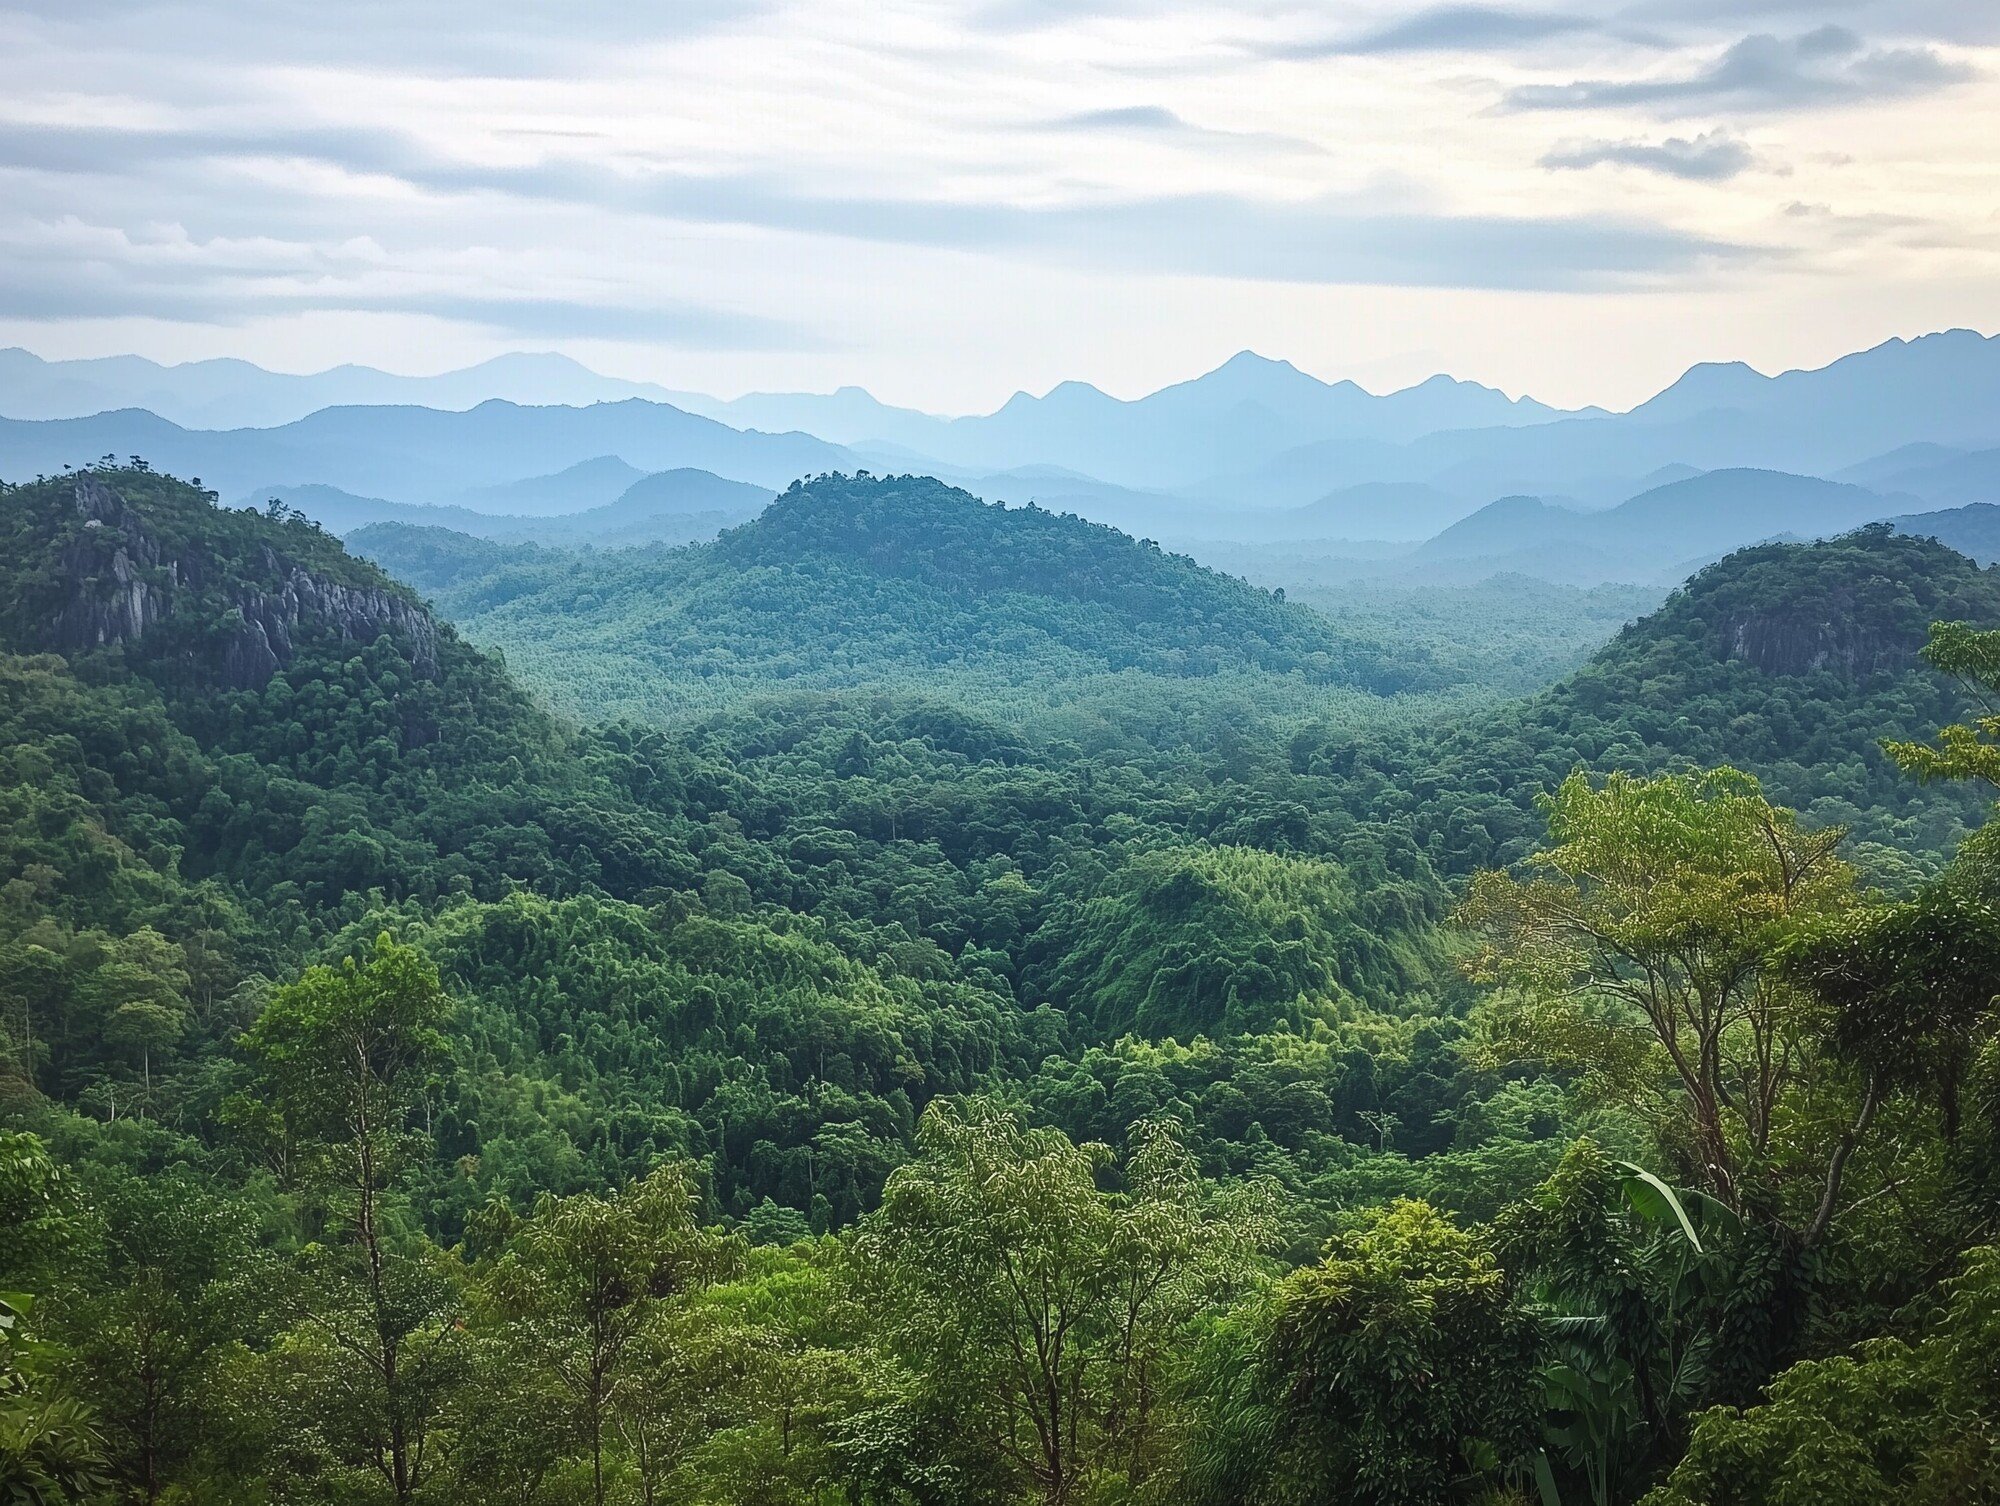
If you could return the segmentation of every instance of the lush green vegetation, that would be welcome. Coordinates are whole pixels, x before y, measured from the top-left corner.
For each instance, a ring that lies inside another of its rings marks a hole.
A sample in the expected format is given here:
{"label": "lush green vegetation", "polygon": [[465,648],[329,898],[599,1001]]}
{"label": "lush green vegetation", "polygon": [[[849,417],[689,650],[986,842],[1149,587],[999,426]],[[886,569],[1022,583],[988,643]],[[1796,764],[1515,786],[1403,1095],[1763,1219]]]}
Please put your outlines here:
{"label": "lush green vegetation", "polygon": [[383,525],[356,536],[356,546],[423,589],[480,640],[500,647],[528,681],[571,714],[666,721],[786,690],[888,686],[952,695],[983,707],[1046,707],[1090,693],[1155,694],[1171,703],[1194,686],[1321,707],[1445,684],[1424,653],[1333,628],[1319,615],[1076,516],[986,504],[931,479],[829,476],[793,486],[758,517],[709,545],[575,553],[444,542],[435,531]]}
{"label": "lush green vegetation", "polygon": [[1886,880],[1949,850],[1982,819],[1983,794],[1911,781],[1883,749],[1881,740],[1917,738],[1963,714],[1961,686],[1916,665],[1931,622],[2000,622],[2000,576],[1937,544],[1872,528],[1809,547],[1769,545],[1738,552],[1701,573],[1655,614],[1628,628],[1580,670],[1539,694],[1467,719],[1443,732],[1426,726],[1358,736],[1345,727],[1306,729],[1289,744],[1294,769],[1335,779],[1344,806],[1405,817],[1433,862],[1454,875],[1519,861],[1542,833],[1536,798],[1576,768],[1638,772],[1728,764],[1756,772],[1777,799],[1821,825],[1843,825],[1855,835],[1865,862]]}
{"label": "lush green vegetation", "polygon": [[1505,705],[1448,684],[1477,657],[1440,643],[1405,676],[1384,613],[1367,633],[1070,518],[986,508],[931,482],[837,478],[789,493],[763,520],[696,550],[567,556],[389,530],[370,546],[522,659],[571,678],[570,702],[648,719],[561,721],[379,569],[283,510],[235,512],[148,470],[110,468],[0,492],[0,1500],[245,1502],[1255,1503],[1985,1501],[2000,1491],[2000,1401],[1990,1375],[2000,1171],[2000,851],[1973,786],[2000,783],[2000,720],[1971,718],[1962,685],[2000,686],[2000,584],[1939,545],[1878,532],[1725,559],[1559,684]]}

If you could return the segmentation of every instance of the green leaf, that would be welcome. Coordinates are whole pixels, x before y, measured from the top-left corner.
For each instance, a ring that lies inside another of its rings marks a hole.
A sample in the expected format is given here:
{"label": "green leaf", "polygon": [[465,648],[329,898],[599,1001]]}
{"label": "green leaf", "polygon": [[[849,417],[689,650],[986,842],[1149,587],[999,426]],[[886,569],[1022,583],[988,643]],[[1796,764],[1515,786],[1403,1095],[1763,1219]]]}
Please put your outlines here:
{"label": "green leaf", "polygon": [[1552,1467],[1545,1451],[1537,1451],[1534,1464],[1535,1477],[1542,1506],[1561,1506],[1560,1496],[1557,1489]]}
{"label": "green leaf", "polygon": [[1621,1183],[1627,1202],[1638,1215],[1656,1223],[1665,1223],[1671,1217],[1679,1226],[1685,1239],[1698,1255],[1706,1252],[1691,1220],[1676,1192],[1657,1176],[1634,1163],[1621,1161],[1617,1163],[1626,1174]]}

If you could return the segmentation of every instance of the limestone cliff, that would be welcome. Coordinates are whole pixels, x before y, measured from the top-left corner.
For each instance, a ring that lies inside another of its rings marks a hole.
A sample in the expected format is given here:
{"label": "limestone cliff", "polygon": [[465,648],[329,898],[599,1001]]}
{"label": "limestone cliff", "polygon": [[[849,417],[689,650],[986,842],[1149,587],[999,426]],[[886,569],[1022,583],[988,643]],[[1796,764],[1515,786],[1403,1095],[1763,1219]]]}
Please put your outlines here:
{"label": "limestone cliff", "polygon": [[175,667],[230,688],[257,688],[292,661],[298,639],[322,632],[362,644],[388,634],[421,678],[436,678],[438,630],[430,615],[408,594],[383,580],[340,579],[301,555],[265,540],[246,540],[243,558],[224,559],[206,539],[176,540],[96,475],[77,476],[73,492],[74,516],[64,520],[55,581],[45,581],[43,595],[52,597],[40,637],[45,648],[68,655],[151,639],[171,626],[180,629],[174,648],[186,661]]}

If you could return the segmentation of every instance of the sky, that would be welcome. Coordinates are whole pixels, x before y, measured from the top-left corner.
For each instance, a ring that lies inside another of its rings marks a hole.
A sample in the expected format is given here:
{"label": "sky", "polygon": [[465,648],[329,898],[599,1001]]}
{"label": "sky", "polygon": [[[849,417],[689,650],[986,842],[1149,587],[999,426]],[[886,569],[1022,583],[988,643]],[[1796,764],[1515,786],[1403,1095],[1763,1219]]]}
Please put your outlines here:
{"label": "sky", "polygon": [[420,374],[515,350],[561,350],[607,373],[717,394],[864,385],[889,402],[967,413],[1074,378],[1128,397],[1198,374],[1246,347],[1382,391],[1443,371],[1565,405],[1630,406],[1698,360],[1741,359],[1772,372],[1940,328],[2000,329],[2000,2],[1984,0],[1651,0],[1477,6],[1287,0],[620,0],[0,0],[0,340],[53,358],[133,352],[165,362],[228,355],[295,372],[351,361]]}

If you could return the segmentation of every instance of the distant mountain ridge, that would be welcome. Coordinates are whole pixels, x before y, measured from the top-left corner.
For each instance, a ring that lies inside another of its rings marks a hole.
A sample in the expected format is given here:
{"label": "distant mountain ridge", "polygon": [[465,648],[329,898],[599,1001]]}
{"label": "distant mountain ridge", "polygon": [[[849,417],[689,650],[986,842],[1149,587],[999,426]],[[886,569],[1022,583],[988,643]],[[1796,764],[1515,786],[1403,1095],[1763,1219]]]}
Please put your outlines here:
{"label": "distant mountain ridge", "polygon": [[1933,539],[1987,567],[2000,562],[2000,503],[1975,503],[1957,508],[1900,517],[1890,520],[1896,531],[1913,537]]}
{"label": "distant mountain ridge", "polygon": [[1410,441],[1327,442],[1270,455],[1250,472],[1215,475],[1191,488],[1201,494],[1248,503],[1275,501],[1272,490],[1291,486],[1290,502],[1364,482],[1421,481],[1448,493],[1489,498],[1521,491],[1571,495],[1601,487],[1606,477],[1637,477],[1676,464],[1706,470],[1757,468],[1828,477],[1912,443],[1976,450],[2000,446],[2000,337],[1953,329],[1912,340],[1895,339],[1822,367],[1766,377],[1742,366],[1699,367],[1660,395],[1626,413],[1563,416],[1538,424],[1442,429]]}
{"label": "distant mountain ridge", "polygon": [[1516,495],[1499,499],[1440,532],[1406,557],[1413,566],[1472,560],[1562,580],[1618,579],[1639,582],[1675,580],[1706,560],[1771,538],[1824,538],[1898,514],[1908,502],[1852,485],[1774,471],[1734,467],[1658,485],[1610,509],[1585,513],[1538,497]]}
{"label": "distant mountain ridge", "polygon": [[325,486],[263,488],[246,500],[253,506],[276,500],[296,509],[334,534],[345,535],[380,524],[446,529],[476,538],[506,543],[530,543],[559,548],[591,547],[610,548],[659,543],[684,544],[712,537],[722,529],[754,517],[771,499],[773,489],[728,480],[700,470],[683,468],[641,476],[607,504],[566,513],[485,513],[465,506],[408,504],[351,494]]}
{"label": "distant mountain ridge", "polygon": [[104,455],[140,455],[162,470],[197,477],[226,495],[241,495],[263,487],[318,483],[361,495],[415,503],[458,502],[470,488],[499,486],[609,456],[645,473],[688,467],[776,490],[803,476],[851,466],[849,452],[808,435],[744,432],[663,404],[631,399],[585,407],[525,407],[495,400],[464,412],[410,407],[332,408],[277,428],[224,431],[187,430],[137,410],[69,420],[35,421],[0,419],[0,478],[20,480],[92,463]]}
{"label": "distant mountain ridge", "polygon": [[217,429],[280,426],[329,407],[403,405],[462,410],[496,399],[528,405],[578,405],[635,398],[672,403],[673,395],[658,385],[604,376],[567,357],[553,353],[514,353],[434,376],[407,376],[353,364],[309,374],[278,373],[240,359],[214,359],[168,365],[135,356],[50,361],[18,348],[0,349],[0,415],[21,419],[77,418],[128,408],[142,408],[185,428]]}
{"label": "distant mountain ridge", "polygon": [[[321,486],[405,504],[462,506],[492,514],[580,511],[607,504],[638,475],[689,468],[777,491],[800,477],[855,469],[932,474],[1010,503],[1032,500],[1150,537],[1252,541],[1288,538],[1421,540],[1507,495],[1602,506],[1691,474],[1756,470],[1830,479],[1944,508],[2000,499],[2000,338],[1954,330],[1884,343],[1820,367],[1765,376],[1742,362],[1703,363],[1630,412],[1568,411],[1443,376],[1382,396],[1246,351],[1206,374],[1127,401],[1080,381],[1061,382],[1040,396],[1018,393],[993,413],[950,419],[882,403],[858,387],[827,394],[761,393],[725,401],[658,388],[604,402],[598,396],[632,390],[558,357],[515,357],[435,378],[395,378],[358,368],[278,381],[287,393],[365,388],[436,394],[440,406],[379,405],[324,408],[282,425],[214,430],[184,426],[137,407],[72,419],[0,420],[0,476],[16,479],[135,454],[239,496],[259,487]],[[42,362],[19,351],[0,353],[0,412],[10,392],[47,410],[118,382],[140,393],[177,380],[213,406],[260,372],[244,363]],[[454,408],[482,384],[559,385],[582,404],[523,404],[496,399]],[[1709,545],[1662,537],[1648,579],[1700,557]],[[1874,516],[1921,510],[1900,504]]]}
{"label": "distant mountain ridge", "polygon": [[1031,464],[1060,466],[1127,487],[1172,488],[1296,445],[1342,438],[1400,443],[1440,429],[1542,423],[1563,415],[1529,398],[1513,399],[1495,389],[1442,376],[1378,397],[1350,381],[1324,382],[1289,364],[1244,351],[1209,373],[1129,401],[1113,397],[1086,382],[1063,382],[1040,397],[1018,392],[994,414],[945,420],[904,430],[899,441],[950,465],[995,471]]}

